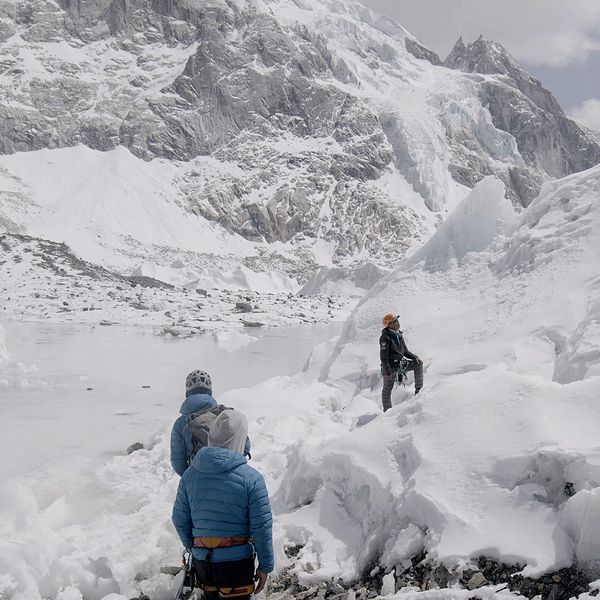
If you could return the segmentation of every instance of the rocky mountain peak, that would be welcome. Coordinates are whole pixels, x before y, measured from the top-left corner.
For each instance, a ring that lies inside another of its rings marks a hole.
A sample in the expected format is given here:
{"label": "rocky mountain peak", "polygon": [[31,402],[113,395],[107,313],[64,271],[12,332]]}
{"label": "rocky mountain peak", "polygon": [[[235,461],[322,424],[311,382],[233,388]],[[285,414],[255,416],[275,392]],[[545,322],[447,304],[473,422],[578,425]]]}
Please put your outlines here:
{"label": "rocky mountain peak", "polygon": [[481,35],[473,42],[465,46],[461,36],[444,62],[444,66],[459,71],[487,76],[481,83],[480,96],[483,103],[489,110],[495,127],[508,132],[516,139],[520,153],[528,167],[541,171],[553,177],[560,177],[592,167],[600,162],[600,146],[591,134],[566,117],[560,105],[552,93],[544,87],[541,82],[529,74],[501,44],[486,39]]}
{"label": "rocky mountain peak", "polygon": [[516,61],[501,44],[486,39],[481,35],[473,42],[465,46],[461,35],[443,64],[447,67],[472,73],[512,75],[516,69],[523,71]]}
{"label": "rocky mountain peak", "polygon": [[446,66],[450,68],[456,68],[465,52],[466,48],[461,34],[457,40],[451,51],[443,63]]}
{"label": "rocky mountain peak", "polygon": [[514,85],[541,108],[546,111],[563,114],[562,109],[552,93],[545,89],[540,81],[531,76],[518,62],[500,43],[488,40],[481,35],[473,42],[465,46],[461,36],[444,62],[445,67],[470,73],[478,73],[486,75],[500,75],[509,78]]}

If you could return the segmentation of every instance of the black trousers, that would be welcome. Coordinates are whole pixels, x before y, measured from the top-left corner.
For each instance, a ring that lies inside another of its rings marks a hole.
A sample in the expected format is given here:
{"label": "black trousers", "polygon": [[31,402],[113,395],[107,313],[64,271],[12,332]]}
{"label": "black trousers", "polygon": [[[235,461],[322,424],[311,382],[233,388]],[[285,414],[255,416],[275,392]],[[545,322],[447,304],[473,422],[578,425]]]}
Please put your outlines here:
{"label": "black trousers", "polygon": [[[218,562],[194,559],[194,566],[200,585],[204,590],[205,600],[222,600],[229,598],[236,600],[248,600],[252,594],[243,593],[244,586],[253,585],[255,569],[254,556],[249,558],[234,561]],[[242,588],[241,591],[234,588]]]}
{"label": "black trousers", "polygon": [[[397,371],[388,376],[383,375],[382,401],[382,405],[384,412],[391,408],[391,395],[398,373]],[[423,364],[415,361],[409,361],[406,371],[414,371],[415,389],[419,389],[423,387]]]}

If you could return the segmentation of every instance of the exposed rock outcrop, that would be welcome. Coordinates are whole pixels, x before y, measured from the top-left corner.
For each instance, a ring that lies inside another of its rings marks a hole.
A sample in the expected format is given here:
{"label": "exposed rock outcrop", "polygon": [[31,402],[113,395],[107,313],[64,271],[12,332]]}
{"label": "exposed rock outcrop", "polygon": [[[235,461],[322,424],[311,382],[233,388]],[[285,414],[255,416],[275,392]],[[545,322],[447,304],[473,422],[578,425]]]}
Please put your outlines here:
{"label": "exposed rock outcrop", "polygon": [[523,185],[536,189],[535,173],[543,172],[552,177],[558,178],[587,169],[600,163],[600,146],[590,134],[572,120],[568,119],[552,93],[544,88],[539,81],[527,73],[500,44],[486,40],[480,36],[477,40],[466,46],[460,37],[444,63],[448,68],[490,76],[482,80],[480,84],[482,103],[489,108],[495,126],[509,133],[515,138],[521,155],[530,169],[530,175],[523,177],[524,171],[511,175],[518,193],[531,198],[532,192],[523,189]]}

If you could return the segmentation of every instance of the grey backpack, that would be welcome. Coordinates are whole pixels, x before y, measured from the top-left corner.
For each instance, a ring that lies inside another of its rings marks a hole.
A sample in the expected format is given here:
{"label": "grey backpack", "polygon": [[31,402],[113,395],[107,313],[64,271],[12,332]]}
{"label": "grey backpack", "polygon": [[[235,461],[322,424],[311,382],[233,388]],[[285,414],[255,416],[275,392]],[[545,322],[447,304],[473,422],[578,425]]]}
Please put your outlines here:
{"label": "grey backpack", "polygon": [[188,416],[186,425],[191,435],[192,444],[188,452],[188,465],[190,465],[198,450],[208,445],[208,435],[211,427],[219,414],[225,410],[231,410],[231,408],[223,405],[217,405],[217,406],[192,413]]}

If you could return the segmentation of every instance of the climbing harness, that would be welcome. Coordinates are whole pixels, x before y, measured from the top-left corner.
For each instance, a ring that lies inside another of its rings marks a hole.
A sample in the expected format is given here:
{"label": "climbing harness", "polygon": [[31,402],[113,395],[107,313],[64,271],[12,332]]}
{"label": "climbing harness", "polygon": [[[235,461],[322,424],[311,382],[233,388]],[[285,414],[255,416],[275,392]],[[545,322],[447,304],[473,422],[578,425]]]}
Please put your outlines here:
{"label": "climbing harness", "polygon": [[[232,599],[250,596],[254,593],[255,587],[254,582],[232,586],[220,584],[218,580],[215,565],[212,560],[213,551],[217,549],[245,545],[251,543],[253,537],[243,536],[238,537],[200,537],[194,538],[194,547],[199,548],[207,549],[208,553],[205,559],[212,584],[200,583],[200,587],[206,592],[218,593],[221,599]],[[254,555],[251,560],[254,562]]]}
{"label": "climbing harness", "polygon": [[399,367],[397,373],[397,379],[398,383],[401,383],[406,388],[407,374],[409,363],[408,359],[407,360],[404,356],[399,362]]}
{"label": "climbing harness", "polygon": [[[219,548],[223,548],[244,545],[251,542],[252,538],[247,536],[240,537],[198,537],[194,538],[194,547],[212,550]],[[212,552],[208,553],[212,555]]]}

